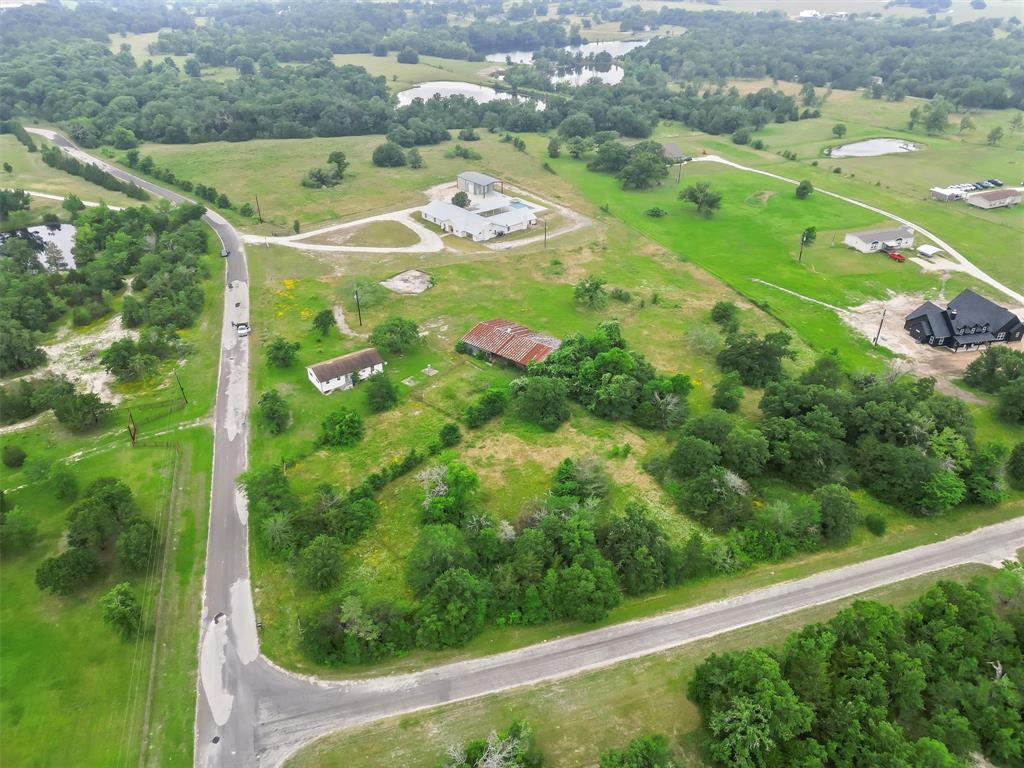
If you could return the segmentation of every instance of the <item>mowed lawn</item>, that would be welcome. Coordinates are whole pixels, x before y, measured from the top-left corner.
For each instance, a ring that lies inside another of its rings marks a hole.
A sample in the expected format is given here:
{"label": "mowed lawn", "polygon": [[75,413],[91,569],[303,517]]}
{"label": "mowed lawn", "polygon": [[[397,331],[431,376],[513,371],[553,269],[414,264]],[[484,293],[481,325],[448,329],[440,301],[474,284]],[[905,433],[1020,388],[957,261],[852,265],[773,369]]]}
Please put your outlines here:
{"label": "mowed lawn", "polygon": [[497,66],[494,62],[472,62],[464,60],[442,58],[434,56],[420,55],[418,63],[414,64],[399,63],[396,58],[397,52],[392,50],[385,58],[366,53],[335,54],[331,60],[337,67],[348,65],[362,67],[372,75],[384,76],[393,94],[425,81],[443,81],[447,80],[486,84],[492,83],[493,79],[486,74]]}
{"label": "mowed lawn", "polygon": [[[596,765],[602,750],[622,746],[641,734],[660,733],[667,735],[673,755],[685,766],[705,766],[699,747],[700,714],[685,692],[697,666],[710,654],[761,646],[781,647],[787,635],[809,623],[825,621],[853,600],[841,600],[671,650],[565,679],[418,712],[333,734],[301,750],[285,764],[290,768],[319,768],[350,764],[373,768],[400,765],[409,768],[430,768],[441,763],[450,745],[484,737],[518,719],[526,719],[535,729],[537,745],[544,753],[546,767],[571,768]],[[991,572],[988,567],[974,564],[887,586],[860,596],[899,606],[909,603],[939,579],[962,581]]]}
{"label": "mowed lawn", "polygon": [[[909,131],[908,118],[911,108],[924,106],[921,100],[898,102],[867,99],[862,92],[834,91],[826,98],[822,118],[769,125],[753,135],[768,144],[765,152],[733,144],[727,136],[708,136],[671,122],[660,125],[654,136],[661,142],[675,142],[695,156],[703,149],[740,163],[760,168],[791,178],[811,180],[815,185],[898,214],[934,232],[990,274],[1019,290],[1024,290],[1024,207],[986,211],[961,202],[943,203],[930,199],[929,188],[996,177],[1012,187],[1024,180],[1024,133],[1011,131],[1008,125],[1014,110],[981,110],[970,113],[976,129],[959,133],[960,114],[952,114],[946,133],[929,136],[921,126]],[[882,136],[911,141],[921,146],[920,151],[867,158],[830,158],[824,154],[829,147]],[[763,81],[733,81],[743,93],[766,87],[797,93],[798,85]],[[987,133],[999,125],[1007,135],[997,146],[986,144]],[[840,140],[832,135],[832,127],[840,122],[847,126],[847,134]],[[785,150],[797,154],[794,162],[776,154]],[[825,96],[825,89],[818,89],[818,96]]]}
{"label": "mowed lawn", "polygon": [[[884,364],[883,352],[871,348],[870,342],[845,325],[835,311],[756,281],[762,280],[814,300],[847,309],[897,292],[920,295],[922,300],[938,298],[943,286],[938,274],[923,272],[913,263],[896,264],[879,254],[861,254],[841,244],[846,231],[884,224],[886,220],[875,213],[816,193],[806,200],[796,199],[793,186],[775,180],[711,163],[691,163],[683,169],[680,184],[672,176],[660,187],[644,191],[623,191],[614,176],[590,172],[583,162],[561,159],[552,163],[555,169],[626,224],[711,273],[782,320],[816,350],[837,349],[851,368],[878,368]],[[705,181],[724,196],[721,208],[710,220],[699,217],[691,205],[678,200],[679,189]],[[944,289],[950,298],[962,287],[979,287],[974,280],[952,273]],[[798,261],[801,232],[810,225],[817,228],[817,243],[805,249],[802,261]],[[645,214],[650,207],[660,207],[669,213],[660,219]]]}

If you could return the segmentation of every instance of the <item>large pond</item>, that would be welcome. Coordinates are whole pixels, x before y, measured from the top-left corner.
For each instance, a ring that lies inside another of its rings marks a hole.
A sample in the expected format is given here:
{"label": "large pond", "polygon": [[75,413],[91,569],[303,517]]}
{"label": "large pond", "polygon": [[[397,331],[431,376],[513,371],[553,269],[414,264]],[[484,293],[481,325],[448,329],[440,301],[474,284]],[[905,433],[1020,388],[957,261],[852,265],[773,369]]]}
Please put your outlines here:
{"label": "large pond", "polygon": [[[650,41],[644,40],[627,40],[625,41],[614,41],[596,42],[573,46],[565,46],[564,50],[574,54],[579,53],[584,57],[603,52],[607,52],[614,58],[622,56],[635,49],[645,45]],[[533,52],[520,50],[491,54],[484,57],[488,61],[502,63],[509,62],[519,64],[530,64],[533,59]]]}
{"label": "large pond", "polygon": [[[470,98],[479,103],[485,103],[496,100],[507,100],[512,98],[511,94],[498,91],[490,87],[459,81],[428,81],[398,93],[397,98],[400,106],[407,106],[414,100],[418,98],[426,100],[438,95],[443,97],[459,95]],[[542,108],[544,104],[537,103]]]}
{"label": "large pond", "polygon": [[59,252],[65,269],[75,267],[73,251],[75,240],[75,226],[68,224],[53,226],[37,226],[8,232],[0,233],[0,244],[12,238],[19,238],[25,240],[36,252],[38,259],[43,266],[47,266],[48,255],[46,252],[48,244],[52,244]]}
{"label": "large pond", "polygon": [[831,148],[828,153],[831,158],[847,158],[870,157],[916,151],[920,149],[918,145],[904,140],[892,138],[878,138],[853,143]]}

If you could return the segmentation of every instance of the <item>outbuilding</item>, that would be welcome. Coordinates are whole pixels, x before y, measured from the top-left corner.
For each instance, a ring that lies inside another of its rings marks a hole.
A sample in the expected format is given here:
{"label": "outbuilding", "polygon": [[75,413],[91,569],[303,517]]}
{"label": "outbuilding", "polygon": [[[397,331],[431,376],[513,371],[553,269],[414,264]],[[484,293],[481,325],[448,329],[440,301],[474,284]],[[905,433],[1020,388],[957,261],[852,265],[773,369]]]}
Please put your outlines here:
{"label": "outbuilding", "polygon": [[542,362],[561,345],[561,340],[551,336],[534,332],[522,325],[501,319],[495,319],[479,323],[463,336],[461,341],[469,353],[492,360],[499,359],[524,369],[532,362]]}
{"label": "outbuilding", "polygon": [[931,245],[926,244],[919,246],[916,250],[917,254],[925,258],[931,258],[943,252],[942,249]]}
{"label": "outbuilding", "polygon": [[953,187],[934,187],[930,189],[931,198],[941,202],[950,202],[964,199],[966,197],[964,190]]}
{"label": "outbuilding", "polygon": [[493,192],[499,191],[497,187],[501,185],[503,192],[503,182],[499,179],[486,174],[474,171],[465,171],[457,175],[457,186],[459,190],[465,192],[470,195],[484,197]]}
{"label": "outbuilding", "polygon": [[902,249],[914,247],[914,230],[906,225],[859,231],[846,234],[843,243],[863,253],[870,253],[885,249]]}
{"label": "outbuilding", "polygon": [[989,190],[968,195],[966,199],[970,205],[984,209],[990,209],[1002,207],[1010,207],[1020,203],[1022,199],[1022,194],[1020,190],[1012,188]]}
{"label": "outbuilding", "polygon": [[309,381],[323,394],[329,394],[337,389],[346,390],[352,388],[357,382],[384,371],[385,362],[379,353],[375,348],[368,348],[306,367]]}

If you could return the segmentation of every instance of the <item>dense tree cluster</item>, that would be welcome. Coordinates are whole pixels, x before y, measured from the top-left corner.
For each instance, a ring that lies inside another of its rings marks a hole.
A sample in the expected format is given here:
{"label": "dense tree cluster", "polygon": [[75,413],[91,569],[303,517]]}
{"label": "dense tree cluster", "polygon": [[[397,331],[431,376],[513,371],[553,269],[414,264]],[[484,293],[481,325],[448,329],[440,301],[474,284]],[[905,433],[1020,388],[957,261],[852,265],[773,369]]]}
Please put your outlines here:
{"label": "dense tree cluster", "polygon": [[85,179],[106,189],[124,194],[129,197],[140,200],[150,200],[150,194],[131,182],[121,180],[93,163],[81,161],[57,147],[51,146],[43,149],[41,156],[43,160],[47,165]]}
{"label": "dense tree cluster", "polygon": [[[872,77],[882,77],[887,98],[901,99],[905,96],[931,98],[940,94],[963,107],[980,108],[1024,107],[1024,78],[1020,63],[1024,55],[1024,34],[1019,25],[1004,25],[998,19],[985,19],[948,26],[933,20],[850,20],[845,22],[819,21],[794,23],[782,12],[738,15],[730,12],[698,12],[664,7],[659,11],[636,12],[652,28],[664,23],[686,27],[686,34],[659,38],[629,54],[628,60],[657,65],[677,81],[706,82],[735,77],[767,78],[847,89],[872,86]],[[942,46],[933,42],[941,34]]]}
{"label": "dense tree cluster", "polygon": [[688,376],[680,374],[672,376],[659,375],[641,353],[628,349],[617,322],[600,323],[594,334],[588,337],[577,334],[570,335],[544,362],[530,365],[528,376],[564,381],[567,395],[598,417],[614,420],[630,420],[643,427],[654,429],[668,429],[676,426],[686,417],[686,398],[693,386]]}
{"label": "dense tree cluster", "polygon": [[[155,209],[137,206],[119,212],[102,205],[76,213],[75,267],[69,269],[60,260],[40,259],[39,254],[44,251],[42,240],[29,236],[8,238],[0,247],[0,324],[4,329],[5,344],[0,347],[0,371],[6,374],[41,364],[44,358],[35,341],[36,335],[45,332],[69,309],[75,325],[86,325],[110,312],[112,295],[124,289],[124,278],[134,271],[134,295],[124,297],[124,324],[130,328],[144,324],[162,329],[191,327],[203,305],[201,281],[207,274],[200,257],[206,252],[206,231],[197,220],[205,213],[201,206],[185,205],[174,208],[162,204]],[[167,333],[158,333],[163,342],[153,339],[149,353],[170,343]]]}
{"label": "dense tree cluster", "polygon": [[697,668],[688,692],[700,708],[708,738],[708,753],[716,766],[815,765],[848,766],[858,765],[952,767],[972,761],[971,754],[979,752],[997,765],[1020,765],[1024,751],[1024,723],[1020,717],[1024,700],[1024,613],[1021,609],[1022,586],[1019,565],[1015,563],[991,586],[1000,594],[998,611],[988,584],[979,580],[967,586],[942,581],[901,611],[876,602],[859,601],[826,623],[809,625],[789,636],[782,650],[756,649],[713,655]]}
{"label": "dense tree cluster", "polygon": [[140,517],[131,489],[122,481],[111,477],[104,477],[95,481],[87,487],[83,497],[69,512],[66,536],[68,548],[60,554],[46,558],[37,569],[36,582],[39,588],[58,595],[68,595],[87,584],[99,574],[102,553],[116,549],[118,560],[123,567],[129,570],[143,571],[148,567],[156,548],[157,532],[152,523]]}

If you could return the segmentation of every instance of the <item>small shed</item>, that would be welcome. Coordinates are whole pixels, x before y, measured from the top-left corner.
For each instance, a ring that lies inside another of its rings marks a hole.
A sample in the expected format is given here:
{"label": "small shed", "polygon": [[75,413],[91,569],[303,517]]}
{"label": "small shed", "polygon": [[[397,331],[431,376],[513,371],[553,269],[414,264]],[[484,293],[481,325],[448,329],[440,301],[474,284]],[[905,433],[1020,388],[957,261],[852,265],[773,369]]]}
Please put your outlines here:
{"label": "small shed", "polygon": [[943,252],[942,249],[935,246],[925,244],[920,246],[916,250],[917,254],[926,258],[931,258]]}
{"label": "small shed", "polygon": [[357,382],[384,371],[385,362],[379,353],[375,348],[368,348],[306,367],[309,381],[323,394],[328,394],[339,389],[350,389]]}
{"label": "small shed", "polygon": [[503,193],[503,182],[496,178],[483,173],[472,171],[465,171],[457,175],[457,186],[459,190],[475,196],[484,197],[490,193],[498,191],[497,186],[501,185],[501,190]]}

